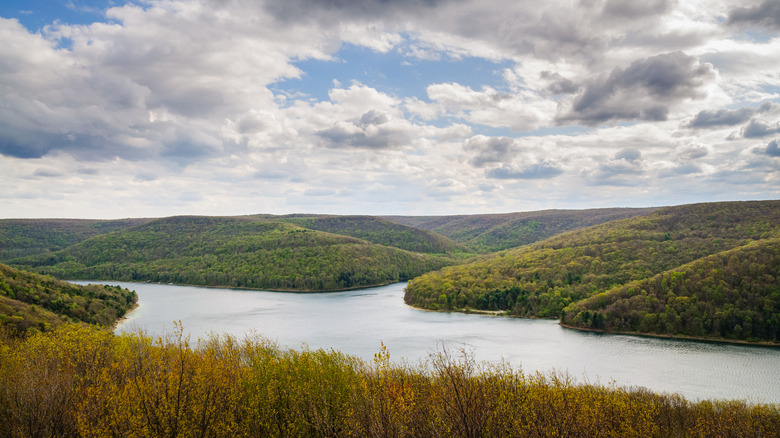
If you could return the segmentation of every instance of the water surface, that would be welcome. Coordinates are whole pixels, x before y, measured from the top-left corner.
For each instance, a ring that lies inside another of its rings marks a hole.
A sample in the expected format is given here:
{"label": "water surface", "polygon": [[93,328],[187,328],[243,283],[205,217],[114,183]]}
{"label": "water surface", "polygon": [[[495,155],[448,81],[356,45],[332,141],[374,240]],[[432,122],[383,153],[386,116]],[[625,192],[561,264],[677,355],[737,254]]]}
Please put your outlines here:
{"label": "water surface", "polygon": [[404,283],[346,292],[310,294],[221,289],[141,283],[108,282],[137,291],[140,305],[117,329],[118,333],[142,329],[153,335],[171,334],[174,321],[181,321],[186,332],[194,339],[214,333],[227,333],[242,337],[251,332],[276,341],[281,347],[298,348],[302,347],[335,349],[370,361],[382,342],[388,347],[392,361],[406,360],[413,363],[424,360],[443,343],[451,349],[466,348],[480,361],[505,361],[528,372],[556,370],[567,373],[579,381],[614,383],[620,386],[642,386],[657,392],[677,392],[693,400],[712,398],[746,399],[756,402],[780,403],[780,349],[582,332],[562,328],[550,320],[534,320],[470,314],[428,312],[406,306],[402,301]]}

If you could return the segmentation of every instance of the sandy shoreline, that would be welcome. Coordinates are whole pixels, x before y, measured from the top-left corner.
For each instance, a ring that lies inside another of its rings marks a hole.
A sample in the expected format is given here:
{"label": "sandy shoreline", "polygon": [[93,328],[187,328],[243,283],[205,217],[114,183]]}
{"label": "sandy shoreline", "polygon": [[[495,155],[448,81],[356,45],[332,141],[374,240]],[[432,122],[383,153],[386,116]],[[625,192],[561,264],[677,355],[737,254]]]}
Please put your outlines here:
{"label": "sandy shoreline", "polygon": [[133,307],[128,310],[122,317],[117,320],[113,326],[111,332],[115,332],[119,325],[123,322],[129,319],[129,315],[138,308],[140,307],[140,303],[136,302]]}

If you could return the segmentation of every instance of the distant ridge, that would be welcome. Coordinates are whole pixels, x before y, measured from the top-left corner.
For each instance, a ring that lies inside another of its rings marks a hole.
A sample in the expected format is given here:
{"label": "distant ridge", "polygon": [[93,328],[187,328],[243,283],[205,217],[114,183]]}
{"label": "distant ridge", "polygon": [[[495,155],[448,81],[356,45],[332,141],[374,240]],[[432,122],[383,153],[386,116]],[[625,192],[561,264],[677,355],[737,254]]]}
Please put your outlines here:
{"label": "distant ridge", "polygon": [[534,243],[564,232],[587,227],[615,220],[645,215],[657,210],[657,208],[602,208],[600,209],[572,210],[550,210],[497,214],[457,215],[447,216],[383,216],[383,218],[397,223],[438,233],[481,252],[493,252]]}
{"label": "distant ridge", "polygon": [[92,237],[137,226],[148,222],[154,219],[129,219],[107,220],[72,219],[2,219],[0,223],[0,261],[46,252],[54,252]]}

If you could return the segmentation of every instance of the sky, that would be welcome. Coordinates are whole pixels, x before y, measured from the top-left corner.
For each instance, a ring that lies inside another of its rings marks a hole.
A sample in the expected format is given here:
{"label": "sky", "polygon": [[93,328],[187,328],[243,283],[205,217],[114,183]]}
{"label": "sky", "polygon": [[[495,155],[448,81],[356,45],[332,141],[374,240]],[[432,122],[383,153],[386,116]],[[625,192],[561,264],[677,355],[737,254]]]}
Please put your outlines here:
{"label": "sky", "polygon": [[732,200],[780,199],[780,2],[773,0],[555,0],[543,1],[461,0],[4,0],[0,6],[0,218],[104,218],[303,213],[388,215],[438,215],[613,207],[643,207]]}

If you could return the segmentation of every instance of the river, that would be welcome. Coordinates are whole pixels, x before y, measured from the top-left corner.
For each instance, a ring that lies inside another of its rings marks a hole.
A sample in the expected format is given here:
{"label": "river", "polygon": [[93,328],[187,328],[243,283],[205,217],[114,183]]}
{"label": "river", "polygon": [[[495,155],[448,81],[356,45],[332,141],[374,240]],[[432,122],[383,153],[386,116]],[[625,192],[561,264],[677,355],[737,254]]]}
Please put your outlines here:
{"label": "river", "polygon": [[193,340],[211,333],[226,333],[241,337],[254,333],[275,341],[282,347],[335,349],[370,361],[382,342],[387,345],[393,362],[404,360],[416,364],[445,345],[451,350],[467,349],[479,361],[497,362],[503,360],[527,372],[565,372],[580,382],[598,382],[626,387],[641,386],[656,392],[676,392],[692,400],[717,398],[746,399],[752,402],[780,403],[780,349],[573,331],[558,326],[556,321],[520,319],[496,316],[422,311],[405,305],[402,300],[405,283],[345,292],[309,294],[240,290],[108,281],[103,283],[119,285],[137,291],[140,305],[116,329],[116,333],[143,330],[152,335],[171,334],[174,321],[181,321],[185,330]]}

